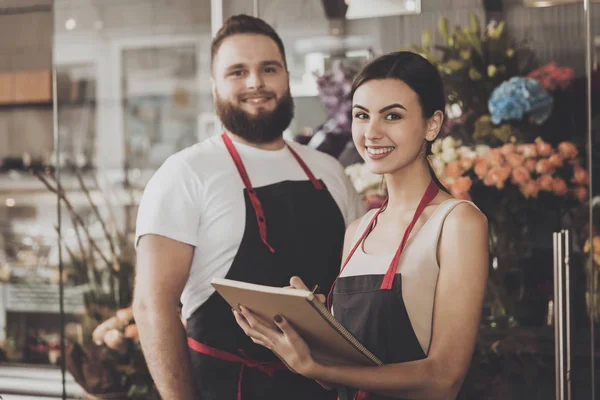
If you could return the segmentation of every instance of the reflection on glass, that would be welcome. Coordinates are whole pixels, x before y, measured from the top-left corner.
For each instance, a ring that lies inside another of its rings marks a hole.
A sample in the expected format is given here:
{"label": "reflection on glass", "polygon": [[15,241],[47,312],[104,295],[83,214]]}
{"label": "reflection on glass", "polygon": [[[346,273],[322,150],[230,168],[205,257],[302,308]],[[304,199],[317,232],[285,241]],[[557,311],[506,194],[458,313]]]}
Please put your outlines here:
{"label": "reflection on glass", "polygon": [[130,168],[158,168],[168,156],[195,143],[198,138],[198,128],[197,119],[199,111],[196,46],[182,46],[164,48],[128,49],[123,52],[123,67],[124,91],[126,96],[125,123],[127,135],[127,163]]}

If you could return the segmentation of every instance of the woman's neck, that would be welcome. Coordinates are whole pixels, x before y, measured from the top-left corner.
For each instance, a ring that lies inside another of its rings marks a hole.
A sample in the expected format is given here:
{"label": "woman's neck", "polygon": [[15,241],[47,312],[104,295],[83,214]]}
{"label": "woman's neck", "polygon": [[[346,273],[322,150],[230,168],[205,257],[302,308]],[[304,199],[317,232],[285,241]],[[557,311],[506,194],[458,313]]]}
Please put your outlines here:
{"label": "woman's neck", "polygon": [[389,197],[387,209],[391,211],[403,211],[416,208],[431,181],[432,177],[427,164],[427,159],[415,161],[415,162],[395,172],[385,175],[386,183]]}

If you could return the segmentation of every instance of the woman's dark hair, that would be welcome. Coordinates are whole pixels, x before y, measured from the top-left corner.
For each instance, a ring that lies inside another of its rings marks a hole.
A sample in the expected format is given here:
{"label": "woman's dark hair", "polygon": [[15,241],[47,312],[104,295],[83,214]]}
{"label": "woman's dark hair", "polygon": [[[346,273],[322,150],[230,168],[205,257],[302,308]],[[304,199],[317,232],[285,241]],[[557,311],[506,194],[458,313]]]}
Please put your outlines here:
{"label": "woman's dark hair", "polygon": [[[417,94],[424,119],[430,118],[438,110],[444,112],[445,108],[445,94],[441,76],[435,67],[427,60],[418,54],[406,51],[399,51],[383,55],[373,60],[363,67],[354,80],[350,95],[352,99],[356,90],[365,83],[372,80],[393,79],[401,80],[406,84]],[[436,175],[430,163],[428,162],[430,173],[433,179],[442,190],[448,192]],[[426,156],[432,155],[432,142],[427,141]]]}

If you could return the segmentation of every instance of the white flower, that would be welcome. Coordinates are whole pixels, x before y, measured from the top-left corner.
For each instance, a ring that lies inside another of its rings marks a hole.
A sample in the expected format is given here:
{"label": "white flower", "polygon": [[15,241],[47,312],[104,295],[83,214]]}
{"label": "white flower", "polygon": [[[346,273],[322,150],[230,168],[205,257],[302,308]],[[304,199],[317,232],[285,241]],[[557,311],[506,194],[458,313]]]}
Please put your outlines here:
{"label": "white flower", "polygon": [[434,170],[438,178],[441,179],[445,176],[445,165],[446,165],[440,156],[435,156],[430,158],[432,167]]}
{"label": "white flower", "polygon": [[433,142],[432,147],[431,149],[433,154],[436,155],[440,153],[441,153],[442,147],[442,139],[438,139]]}
{"label": "white flower", "polygon": [[486,145],[477,145],[475,150],[478,156],[484,156],[490,151],[490,147]]}
{"label": "white flower", "polygon": [[472,147],[468,146],[462,146],[457,149],[457,153],[462,157],[472,158],[476,158],[477,154],[473,149]]}
{"label": "white flower", "polygon": [[441,155],[442,160],[446,163],[456,160],[458,158],[458,154],[454,148],[447,148],[446,150],[445,148]]}
{"label": "white flower", "polygon": [[381,184],[382,180],[380,175],[375,174],[370,171],[366,165],[367,164],[358,163],[349,166],[344,170],[349,177],[358,193],[363,193],[367,190],[373,188],[378,188]]}
{"label": "white flower", "polygon": [[444,151],[448,149],[455,149],[453,148],[457,147],[457,143],[455,139],[451,136],[448,136],[444,138],[442,142],[442,148]]}
{"label": "white flower", "polygon": [[447,115],[449,119],[454,119],[459,118],[463,115],[461,107],[458,103],[454,103],[454,104],[446,106],[446,115]]}

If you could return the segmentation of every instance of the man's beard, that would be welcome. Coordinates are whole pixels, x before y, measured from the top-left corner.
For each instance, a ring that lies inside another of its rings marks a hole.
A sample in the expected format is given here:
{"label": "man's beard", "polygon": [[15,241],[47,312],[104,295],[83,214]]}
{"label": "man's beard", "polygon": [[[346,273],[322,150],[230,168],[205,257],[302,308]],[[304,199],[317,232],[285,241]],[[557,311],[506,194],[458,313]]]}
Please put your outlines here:
{"label": "man's beard", "polygon": [[282,136],[284,130],[288,128],[294,116],[294,102],[289,90],[286,94],[278,100],[274,111],[267,111],[261,110],[255,115],[251,115],[239,107],[235,106],[229,101],[222,99],[217,93],[216,98],[216,112],[224,126],[227,130],[236,135],[251,143],[257,144],[270,143]]}

